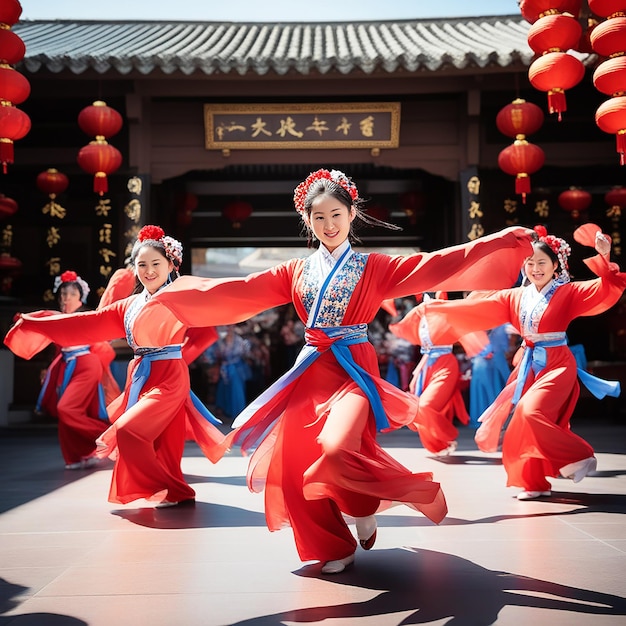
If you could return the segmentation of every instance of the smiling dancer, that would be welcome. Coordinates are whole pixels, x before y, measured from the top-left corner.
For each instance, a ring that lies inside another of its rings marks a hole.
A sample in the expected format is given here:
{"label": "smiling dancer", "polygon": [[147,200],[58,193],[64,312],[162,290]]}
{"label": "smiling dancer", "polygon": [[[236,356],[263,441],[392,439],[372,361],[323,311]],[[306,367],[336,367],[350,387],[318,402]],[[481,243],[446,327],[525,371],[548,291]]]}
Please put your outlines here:
{"label": "smiling dancer", "polygon": [[[108,400],[112,400],[120,390],[109,375],[109,367],[116,353],[107,341],[91,345],[79,345],[73,340],[72,344],[65,343],[58,345],[58,354],[47,369],[36,406],[36,412],[44,412],[58,420],[58,436],[61,450],[65,463],[65,469],[72,470],[86,469],[95,465],[99,461],[95,455],[97,438],[109,427],[103,382],[110,391]],[[85,306],[90,290],[87,282],[74,271],[68,270],[55,278],[53,293],[58,294],[59,312],[69,314],[87,310]]]}
{"label": "smiling dancer", "polygon": [[153,314],[149,324],[142,317],[143,309],[159,290],[176,278],[182,261],[182,245],[157,226],[144,226],[139,233],[131,254],[131,261],[142,288],[141,292],[93,311],[64,315],[43,316],[42,312],[22,315],[6,336],[5,343],[12,351],[24,358],[30,358],[51,341],[58,343],[105,341],[125,336],[135,355],[127,377],[130,382],[121,396],[107,408],[113,425],[102,435],[99,456],[116,457],[109,497],[110,502],[124,504],[142,498],[157,502],[159,506],[186,506],[195,503],[195,493],[183,477],[181,463],[186,436],[190,432],[210,461],[217,462],[223,454],[224,435],[209,421],[212,417],[190,392],[188,364],[218,338],[214,328],[189,329],[164,308],[160,307],[158,319]]}
{"label": "smiling dancer", "polygon": [[[355,224],[370,220],[359,210],[362,203],[355,184],[342,171],[321,169],[308,176],[295,190],[294,203],[316,252],[307,259],[294,259],[246,278],[218,279],[183,277],[157,295],[149,306],[158,318],[158,304],[167,306],[184,323],[193,326],[220,325],[240,322],[266,309],[292,302],[300,319],[306,324],[306,343],[293,368],[253,402],[236,420],[229,439],[246,451],[254,450],[248,468],[248,487],[255,492],[265,490],[265,512],[268,528],[273,531],[291,525],[300,559],[322,561],[322,573],[338,573],[353,563],[357,544],[342,514],[356,518],[357,537],[362,548],[370,550],[376,537],[375,512],[388,501],[403,502],[439,523],[447,511],[442,491],[430,473],[413,474],[384,451],[376,441],[376,431],[400,427],[415,413],[417,399],[380,379],[376,352],[367,337],[367,324],[372,321],[384,300],[429,290],[474,287],[495,288],[514,280],[523,259],[530,253],[531,230],[518,228],[434,253],[418,253],[407,257],[359,253],[352,249]],[[503,274],[493,272],[493,265],[503,269]]]}
{"label": "smiling dancer", "polygon": [[619,384],[600,380],[577,368],[575,358],[567,344],[566,331],[571,321],[577,317],[594,315],[607,310],[618,301],[626,286],[626,275],[609,259],[611,239],[593,224],[585,224],[574,232],[576,242],[595,248],[599,255],[585,260],[585,264],[599,277],[592,280],[570,282],[568,267],[569,245],[563,239],[548,235],[544,227],[536,227],[540,239],[533,244],[533,254],[524,262],[525,283],[520,287],[487,294],[474,293],[465,300],[432,304],[426,312],[432,335],[439,342],[451,342],[464,333],[510,322],[524,339],[515,361],[516,365],[505,388],[480,418],[481,425],[475,437],[478,447],[487,453],[497,450],[502,429],[506,428],[502,444],[502,457],[507,476],[507,485],[522,488],[516,497],[522,501],[551,496],[551,486],[547,478],[562,476],[578,482],[595,469],[597,464],[592,447],[570,429],[570,420],[579,396],[578,377],[597,398],[620,395]]}

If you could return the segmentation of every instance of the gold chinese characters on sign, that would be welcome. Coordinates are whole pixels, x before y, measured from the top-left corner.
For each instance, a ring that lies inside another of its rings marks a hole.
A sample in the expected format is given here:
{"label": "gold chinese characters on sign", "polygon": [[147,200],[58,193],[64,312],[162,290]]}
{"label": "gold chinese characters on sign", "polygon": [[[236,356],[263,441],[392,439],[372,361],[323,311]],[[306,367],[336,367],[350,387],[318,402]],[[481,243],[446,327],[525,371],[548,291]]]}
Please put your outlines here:
{"label": "gold chinese characters on sign", "polygon": [[470,223],[470,230],[467,234],[468,239],[472,241],[484,235],[485,232],[480,220],[484,215],[481,205],[480,194],[480,189],[481,183],[480,178],[476,175],[472,175],[467,182],[467,212]]}
{"label": "gold chinese characters on sign", "polygon": [[400,102],[387,103],[254,104],[204,104],[205,132],[205,148],[210,149],[269,149],[374,148],[397,148],[399,144]]}

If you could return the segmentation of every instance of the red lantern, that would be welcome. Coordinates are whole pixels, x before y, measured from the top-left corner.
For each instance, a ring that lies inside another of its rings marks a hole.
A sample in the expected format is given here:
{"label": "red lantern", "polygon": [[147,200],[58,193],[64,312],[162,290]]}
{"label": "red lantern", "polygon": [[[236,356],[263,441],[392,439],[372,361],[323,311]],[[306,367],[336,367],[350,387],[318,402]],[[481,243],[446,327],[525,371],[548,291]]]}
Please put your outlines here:
{"label": "red lantern", "polygon": [[580,213],[588,208],[592,201],[592,194],[580,188],[570,187],[570,189],[562,192],[558,197],[558,203],[563,209],[570,213],[573,219],[578,219]]}
{"label": "red lantern", "polygon": [[237,200],[229,203],[225,206],[222,212],[222,215],[232,222],[233,228],[241,228],[241,223],[248,219],[253,212],[253,208],[251,204],[245,201]]}
{"label": "red lantern", "polygon": [[187,226],[191,223],[193,211],[197,209],[198,205],[198,198],[195,194],[187,192],[182,192],[175,197],[175,202],[177,221],[180,226]]}
{"label": "red lantern", "polygon": [[123,123],[122,116],[114,109],[108,106],[102,101],[96,101],[91,105],[85,108],[78,114],[78,123],[80,127],[87,135],[97,137],[108,138],[116,134],[121,130]]}
{"label": "red lantern", "polygon": [[10,67],[0,65],[0,103],[5,104],[19,104],[26,100],[30,94],[31,89],[29,81],[20,73]]}
{"label": "red lantern", "polygon": [[31,121],[27,114],[20,110],[12,106],[0,106],[0,161],[3,167],[3,171],[6,175],[7,169],[7,163],[14,163],[14,153],[13,142],[24,137],[29,131],[31,127]]}
{"label": "red lantern", "polygon": [[612,96],[616,96],[626,92],[626,56],[621,56],[608,59],[600,64],[593,73],[593,82],[596,89],[602,93]]}
{"label": "red lantern", "polygon": [[608,17],[620,12],[624,12],[626,9],[623,0],[588,0],[589,9],[596,15],[603,17]]}
{"label": "red lantern", "polygon": [[581,61],[565,52],[548,52],[534,61],[529,68],[529,80],[536,89],[547,92],[549,109],[550,113],[557,113],[560,122],[562,112],[567,110],[566,104],[565,91],[573,87],[581,81],[584,75],[585,69]]}
{"label": "red lantern", "polygon": [[175,196],[175,205],[177,212],[192,212],[196,210],[198,206],[198,199],[197,195],[189,192],[181,192]]}
{"label": "red lantern", "polygon": [[13,199],[8,197],[3,194],[0,194],[0,219],[5,219],[11,216],[17,212],[18,208],[17,202]]}
{"label": "red lantern", "polygon": [[520,0],[519,5],[521,14],[531,25],[544,15],[548,14],[563,13],[568,13],[577,18],[580,12],[582,0]]}
{"label": "red lantern", "polygon": [[7,253],[2,253],[0,256],[0,271],[5,272],[18,273],[22,266],[21,260],[11,256]]}
{"label": "red lantern", "polygon": [[69,180],[67,176],[54,168],[50,168],[45,171],[40,173],[37,177],[36,182],[37,187],[43,192],[49,195],[52,200],[59,194],[64,192],[67,188],[69,184]]}
{"label": "red lantern", "polygon": [[543,150],[539,147],[524,140],[516,140],[513,144],[507,147],[500,152],[498,159],[498,164],[501,169],[508,174],[516,176],[516,184],[515,188],[517,193],[522,195],[522,200],[525,204],[526,196],[530,191],[530,175],[540,169],[543,165],[545,161],[545,155]]}
{"label": "red lantern", "polygon": [[380,204],[371,204],[365,211],[367,215],[375,219],[386,222],[390,219],[389,218],[390,214],[387,208]]}
{"label": "red lantern", "polygon": [[3,0],[0,3],[0,24],[5,24],[8,26],[13,26],[19,19],[22,12],[22,8],[20,2],[16,0]]}
{"label": "red lantern", "polygon": [[401,209],[407,216],[411,225],[415,225],[419,216],[424,213],[425,203],[425,195],[417,191],[410,191],[401,194],[399,200]]}
{"label": "red lantern", "polygon": [[512,103],[507,105],[500,110],[496,117],[496,124],[501,133],[512,138],[517,138],[522,139],[527,135],[532,134],[538,130],[542,126],[544,119],[544,113],[540,107],[523,99],[516,99]]}
{"label": "red lantern", "polygon": [[626,187],[617,186],[613,188],[608,192],[604,195],[605,202],[611,206],[620,207],[618,208],[622,209],[626,208]]}
{"label": "red lantern", "polygon": [[603,57],[608,57],[619,52],[624,52],[626,49],[626,16],[618,16],[602,22],[595,27],[590,35],[590,41],[594,51],[599,55]]}
{"label": "red lantern", "polygon": [[626,22],[624,12],[626,5],[624,1],[600,0],[589,4],[591,10],[602,16],[609,16],[607,20],[596,26],[590,36],[590,40],[594,50],[600,56],[610,57],[601,63],[595,70],[593,79],[595,87],[601,92],[613,96],[610,100],[600,105],[596,112],[596,123],[600,129],[607,133],[616,134],[617,151],[620,155],[620,164],[624,165],[626,161],[626,99],[623,94],[626,88]]}
{"label": "red lantern", "polygon": [[80,150],[77,159],[78,163],[82,169],[89,173],[94,175],[94,184],[93,188],[95,192],[101,195],[108,191],[108,183],[107,176],[116,171],[122,165],[122,155],[116,148],[110,145],[105,140],[91,142]]}
{"label": "red lantern", "polygon": [[599,23],[597,19],[588,16],[587,21],[587,27],[583,31],[580,39],[575,49],[579,52],[586,54],[593,54],[593,50],[590,39],[593,31],[598,24]]}
{"label": "red lantern", "polygon": [[21,38],[10,30],[0,28],[0,63],[11,65],[14,65],[23,59],[26,50],[25,45]]}
{"label": "red lantern", "polygon": [[626,164],[626,96],[616,96],[601,104],[597,109],[595,119],[598,126],[601,130],[607,133],[616,135],[616,149],[620,156],[620,165]]}
{"label": "red lantern", "polygon": [[569,16],[557,13],[557,14],[546,15],[538,19],[530,28],[528,32],[528,43],[535,53],[541,54],[547,51],[566,51],[577,47],[582,34],[582,28],[578,21]]}

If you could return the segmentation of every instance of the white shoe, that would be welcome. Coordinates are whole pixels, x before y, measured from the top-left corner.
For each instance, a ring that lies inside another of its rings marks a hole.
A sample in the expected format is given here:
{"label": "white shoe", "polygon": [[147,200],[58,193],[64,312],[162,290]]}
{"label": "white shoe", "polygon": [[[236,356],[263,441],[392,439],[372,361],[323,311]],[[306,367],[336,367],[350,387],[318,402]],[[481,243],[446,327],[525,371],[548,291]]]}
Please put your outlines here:
{"label": "white shoe", "polygon": [[354,563],[355,557],[354,553],[342,559],[329,561],[324,564],[321,570],[322,573],[327,574],[335,574],[343,572],[346,568],[350,566]]}
{"label": "white shoe", "polygon": [[447,447],[440,451],[436,453],[436,456],[447,456],[451,454],[457,449],[458,445],[457,441],[451,441],[453,442],[449,442]]}
{"label": "white shoe", "polygon": [[155,508],[160,509],[175,507],[195,507],[195,498],[191,498],[186,500],[176,501],[172,501],[164,500],[159,503],[155,505]]}
{"label": "white shoe", "polygon": [[87,457],[78,462],[68,464],[64,465],[66,470],[72,470],[87,469],[93,467],[99,463],[99,459],[96,457]]}
{"label": "white shoe", "polygon": [[517,500],[529,500],[536,499],[542,497],[546,497],[551,496],[551,491],[521,491],[517,496]]}
{"label": "white shoe", "polygon": [[377,523],[374,515],[363,517],[355,517],[357,535],[360,544],[363,549],[368,550],[372,548],[375,542],[377,533]]}
{"label": "white shoe", "polygon": [[561,475],[572,480],[575,484],[579,482],[590,473],[596,470],[597,466],[597,459],[594,457],[590,457],[567,465],[560,469]]}
{"label": "white shoe", "polygon": [[92,456],[82,460],[81,463],[83,469],[87,469],[96,466],[100,461],[100,459],[94,456]]}

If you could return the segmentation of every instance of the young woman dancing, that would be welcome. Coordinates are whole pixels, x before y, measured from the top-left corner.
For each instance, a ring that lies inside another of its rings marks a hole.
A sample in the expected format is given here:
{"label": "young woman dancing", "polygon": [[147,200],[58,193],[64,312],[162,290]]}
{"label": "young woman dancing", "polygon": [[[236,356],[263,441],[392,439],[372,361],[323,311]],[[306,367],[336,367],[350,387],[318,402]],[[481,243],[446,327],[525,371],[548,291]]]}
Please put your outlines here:
{"label": "young woman dancing", "polygon": [[524,339],[515,361],[516,365],[505,388],[480,418],[481,425],[474,436],[477,444],[482,451],[497,451],[503,428],[502,457],[507,476],[507,486],[521,487],[517,499],[529,500],[552,495],[548,477],[564,476],[578,482],[595,469],[597,464],[592,447],[570,429],[570,420],[579,396],[579,377],[597,398],[619,395],[619,384],[600,380],[577,368],[576,360],[567,344],[566,330],[572,320],[581,316],[591,316],[607,310],[618,301],[626,286],[626,275],[609,259],[611,239],[593,224],[584,224],[574,232],[576,242],[595,248],[599,254],[584,262],[599,278],[570,282],[567,262],[571,247],[562,239],[548,235],[544,227],[538,227],[539,240],[533,244],[533,253],[522,266],[526,279],[521,287],[483,294],[474,293],[464,300],[433,303],[426,312],[432,336],[439,342],[451,342],[464,333],[510,322]]}
{"label": "young woman dancing", "polygon": [[[92,345],[78,344],[74,339],[71,344],[61,344],[57,346],[58,353],[48,367],[37,401],[36,411],[46,413],[58,420],[58,436],[62,455],[65,461],[65,469],[72,470],[86,469],[95,465],[99,460],[95,455],[97,438],[110,426],[105,403],[115,398],[120,392],[109,371],[109,367],[116,353],[107,341]],[[90,290],[88,284],[76,272],[69,270],[56,277],[53,290],[58,296],[60,312],[68,314],[87,310],[85,306]]]}
{"label": "young woman dancing", "polygon": [[[360,210],[361,201],[355,184],[342,171],[321,169],[311,174],[295,189],[294,204],[317,251],[308,258],[292,260],[244,278],[220,279],[184,277],[159,294],[150,305],[158,318],[158,305],[164,305],[189,326],[233,324],[269,308],[292,302],[306,329],[306,343],[293,368],[247,407],[235,421],[228,441],[241,446],[244,452],[254,449],[248,468],[248,484],[251,491],[265,491],[265,516],[270,531],[291,525],[300,559],[322,561],[322,573],[338,573],[353,563],[357,544],[342,514],[356,518],[357,537],[362,548],[370,550],[376,537],[375,511],[391,501],[401,502],[422,512],[438,524],[447,511],[442,490],[429,473],[412,473],[382,449],[376,440],[376,431],[399,427],[409,421],[417,408],[417,399],[380,379],[376,352],[367,337],[367,324],[372,321],[384,300],[430,290],[467,288],[469,284],[489,288],[515,280],[520,263],[530,252],[531,230],[516,228],[463,245],[432,253],[418,253],[407,257],[360,253],[352,249],[354,223],[368,219]],[[493,273],[493,265],[503,268],[503,273]]]}
{"label": "young woman dancing", "polygon": [[6,336],[5,343],[12,351],[24,358],[30,358],[51,341],[56,343],[105,341],[125,336],[134,353],[134,358],[130,365],[126,389],[122,395],[107,407],[112,425],[101,437],[98,455],[116,458],[108,501],[124,504],[142,498],[157,502],[159,506],[189,505],[195,503],[195,492],[182,475],[181,462],[186,438],[190,432],[210,461],[217,462],[224,453],[224,434],[210,422],[211,416],[190,392],[188,364],[218,338],[213,328],[189,329],[163,307],[148,322],[142,318],[142,310],[155,294],[177,276],[182,258],[182,245],[157,226],[144,226],[139,233],[131,254],[131,260],[142,289],[139,293],[112,303],[97,310],[69,315],[49,315],[43,312],[22,315]]}

